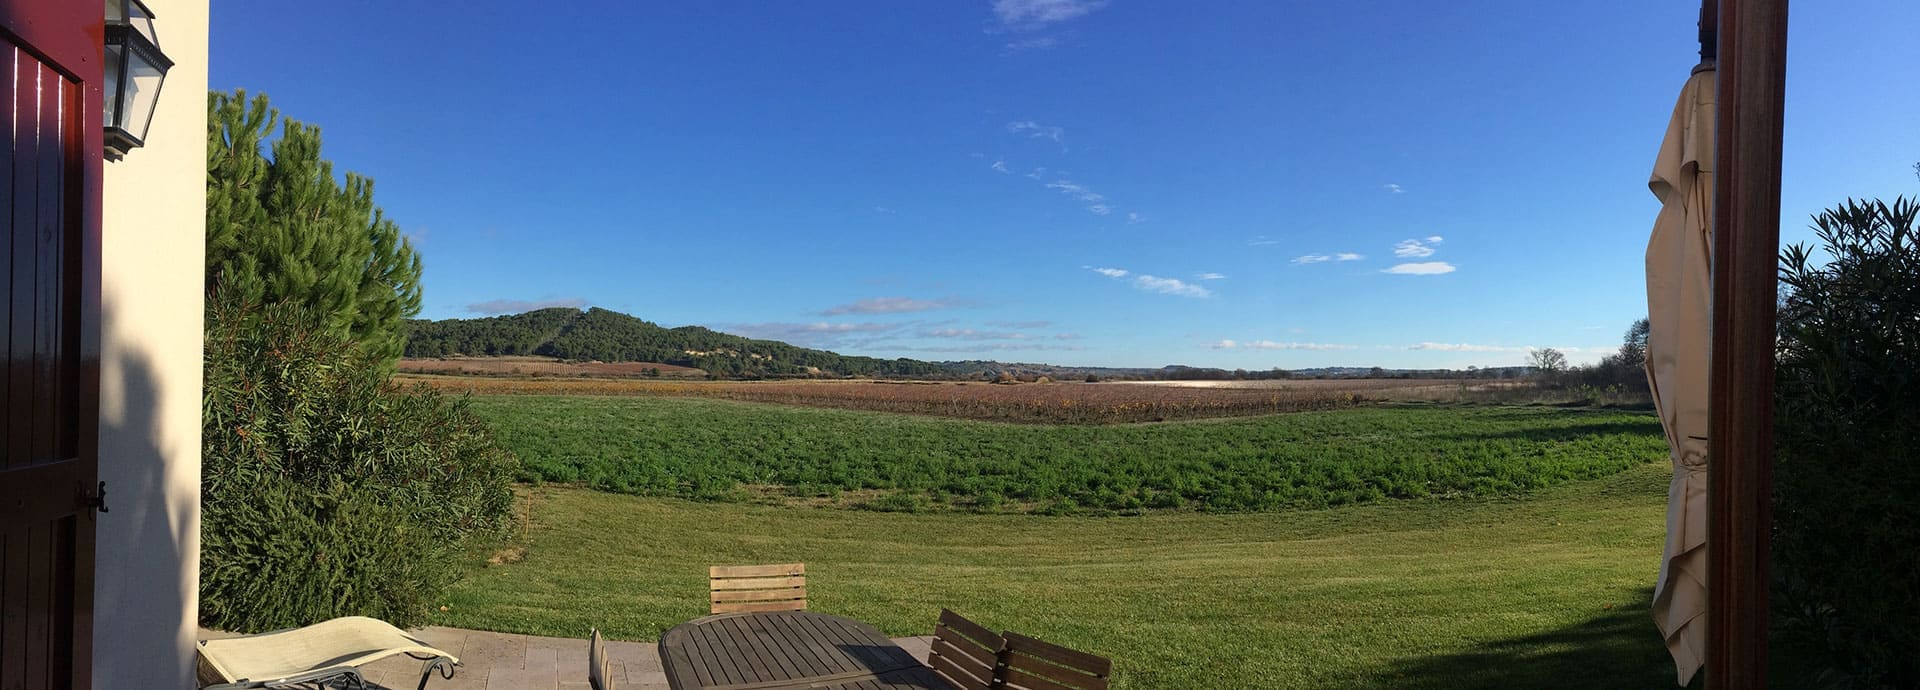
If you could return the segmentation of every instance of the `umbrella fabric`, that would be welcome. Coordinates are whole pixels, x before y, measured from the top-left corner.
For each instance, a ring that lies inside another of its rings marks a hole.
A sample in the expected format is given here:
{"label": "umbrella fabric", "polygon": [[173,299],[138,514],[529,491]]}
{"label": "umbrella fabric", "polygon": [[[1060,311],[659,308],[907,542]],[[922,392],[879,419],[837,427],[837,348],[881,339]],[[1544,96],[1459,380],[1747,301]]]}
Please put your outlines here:
{"label": "umbrella fabric", "polygon": [[1710,65],[1697,68],[1683,89],[1656,160],[1649,185],[1662,204],[1645,255],[1650,327],[1645,361],[1656,404],[1670,444],[1674,475],[1669,491],[1666,543],[1654,595],[1653,616],[1677,668],[1679,685],[1686,685],[1702,664],[1705,651],[1708,410],[1708,384],[1711,332],[1711,270],[1715,73]]}

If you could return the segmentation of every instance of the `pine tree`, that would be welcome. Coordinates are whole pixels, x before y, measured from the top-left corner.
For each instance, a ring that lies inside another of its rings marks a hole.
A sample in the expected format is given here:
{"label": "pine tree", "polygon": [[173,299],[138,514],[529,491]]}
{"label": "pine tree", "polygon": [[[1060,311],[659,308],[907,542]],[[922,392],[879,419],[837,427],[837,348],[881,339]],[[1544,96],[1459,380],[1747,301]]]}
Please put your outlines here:
{"label": "pine tree", "polygon": [[[420,257],[398,228],[373,202],[373,180],[348,172],[343,183],[335,179],[331,162],[321,157],[319,128],[280,116],[263,93],[249,100],[245,91],[214,92],[209,95],[206,284],[210,305],[222,300],[242,304],[298,303],[324,320],[324,327],[344,334],[389,364],[404,350],[406,320],[420,312]],[[271,157],[262,151],[264,140],[273,135],[278,124],[281,136],[271,143]]]}

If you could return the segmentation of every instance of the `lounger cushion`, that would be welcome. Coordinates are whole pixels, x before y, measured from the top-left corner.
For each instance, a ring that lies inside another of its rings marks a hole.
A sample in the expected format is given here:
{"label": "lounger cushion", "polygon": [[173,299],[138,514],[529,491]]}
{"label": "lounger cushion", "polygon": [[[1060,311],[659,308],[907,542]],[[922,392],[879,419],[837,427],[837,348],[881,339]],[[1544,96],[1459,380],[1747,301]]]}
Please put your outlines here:
{"label": "lounger cushion", "polygon": [[383,621],[365,617],[343,617],[304,627],[235,638],[200,641],[199,652],[204,661],[228,683],[244,681],[267,684],[324,670],[357,667],[391,656],[405,653],[425,658],[445,657],[457,663],[453,655],[433,647],[422,640]]}

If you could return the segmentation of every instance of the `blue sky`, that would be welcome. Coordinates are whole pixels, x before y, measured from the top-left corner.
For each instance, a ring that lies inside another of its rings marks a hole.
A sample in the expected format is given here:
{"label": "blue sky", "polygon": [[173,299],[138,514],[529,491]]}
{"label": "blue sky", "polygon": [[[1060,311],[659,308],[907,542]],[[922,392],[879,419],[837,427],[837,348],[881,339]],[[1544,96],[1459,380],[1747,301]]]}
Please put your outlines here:
{"label": "blue sky", "polygon": [[[1147,2],[1143,0],[980,0],[968,2],[428,3],[360,1],[303,4],[220,2],[213,5],[212,88],[266,92],[286,115],[322,126],[328,158],[377,180],[377,200],[414,238],[425,259],[425,318],[469,317],[546,305],[601,305],[671,326],[693,324],[864,355],[1111,365],[1464,367],[1521,364],[1529,347],[1558,347],[1587,362],[1614,348],[1628,324],[1645,313],[1642,254],[1658,204],[1645,187],[1654,153],[1696,54],[1694,2]],[[1807,241],[1807,217],[1843,198],[1920,194],[1912,165],[1920,159],[1919,2],[1859,0],[1840,13],[1808,3],[1792,17],[1782,241]]]}

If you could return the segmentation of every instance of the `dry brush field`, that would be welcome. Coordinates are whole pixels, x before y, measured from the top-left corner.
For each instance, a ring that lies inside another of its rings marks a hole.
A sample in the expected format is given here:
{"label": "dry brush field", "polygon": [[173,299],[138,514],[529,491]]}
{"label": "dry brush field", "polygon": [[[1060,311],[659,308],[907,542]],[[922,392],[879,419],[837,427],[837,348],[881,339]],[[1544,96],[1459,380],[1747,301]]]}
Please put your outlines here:
{"label": "dry brush field", "polygon": [[904,413],[1003,422],[1054,424],[1110,424],[1261,415],[1338,409],[1386,401],[1458,401],[1494,386],[1514,384],[1444,380],[1324,380],[1208,382],[1148,382],[996,384],[981,382],[862,381],[669,381],[619,379],[474,377],[403,374],[397,380],[403,383],[421,382],[448,391],[488,395],[560,395],[694,397],[802,406]]}

